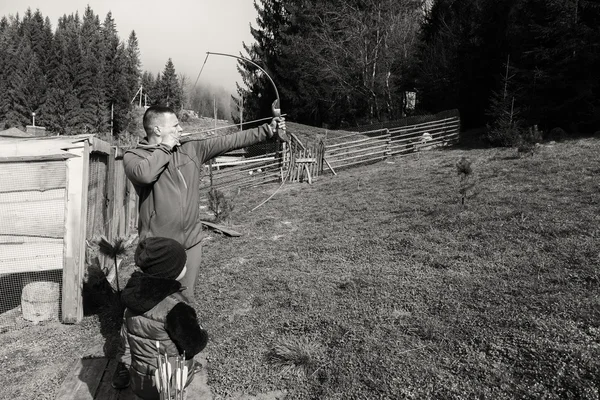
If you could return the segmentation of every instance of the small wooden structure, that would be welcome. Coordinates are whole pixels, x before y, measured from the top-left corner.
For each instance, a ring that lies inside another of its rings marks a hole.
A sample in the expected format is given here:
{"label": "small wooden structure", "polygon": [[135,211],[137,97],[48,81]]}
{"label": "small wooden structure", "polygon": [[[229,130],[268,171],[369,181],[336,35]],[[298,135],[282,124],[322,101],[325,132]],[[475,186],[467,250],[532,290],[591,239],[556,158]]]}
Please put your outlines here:
{"label": "small wooden structure", "polygon": [[[0,226],[0,241],[2,248],[0,255],[0,276],[20,275],[19,280],[4,285],[17,285],[23,282],[22,276],[35,276],[35,280],[42,280],[52,272],[62,271],[61,288],[61,320],[65,323],[76,323],[83,319],[82,286],[86,263],[86,239],[90,240],[100,235],[105,235],[110,238],[128,233],[130,225],[128,218],[135,217],[135,194],[127,185],[122,166],[118,166],[118,151],[107,143],[90,135],[44,137],[8,138],[0,139],[0,212],[2,219]],[[0,296],[0,306],[7,292],[19,294],[22,288],[2,288],[4,296]]]}

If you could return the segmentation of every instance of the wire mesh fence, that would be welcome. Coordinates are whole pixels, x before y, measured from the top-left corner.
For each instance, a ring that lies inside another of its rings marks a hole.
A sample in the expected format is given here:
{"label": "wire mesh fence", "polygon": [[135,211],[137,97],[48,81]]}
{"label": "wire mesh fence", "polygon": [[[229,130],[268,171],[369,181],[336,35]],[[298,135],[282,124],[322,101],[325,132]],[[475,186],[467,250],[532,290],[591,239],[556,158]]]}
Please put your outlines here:
{"label": "wire mesh fence", "polygon": [[36,323],[41,321],[59,319],[63,260],[66,189],[66,166],[64,160],[56,161],[42,161],[32,162],[19,162],[3,163],[0,184],[0,213],[2,220],[0,227],[0,285],[2,289],[0,297],[0,331],[4,331],[24,320]]}

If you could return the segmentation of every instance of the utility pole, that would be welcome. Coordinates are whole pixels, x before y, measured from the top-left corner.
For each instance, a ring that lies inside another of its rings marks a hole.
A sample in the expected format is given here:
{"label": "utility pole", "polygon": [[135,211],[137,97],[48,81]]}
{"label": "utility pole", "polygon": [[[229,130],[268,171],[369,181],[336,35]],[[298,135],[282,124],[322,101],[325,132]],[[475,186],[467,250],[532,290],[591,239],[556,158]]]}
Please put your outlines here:
{"label": "utility pole", "polygon": [[244,101],[244,97],[243,94],[241,98],[240,115],[240,131],[244,130],[243,129],[243,119]]}
{"label": "utility pole", "polygon": [[114,102],[111,102],[111,120],[110,124],[111,128],[111,137],[113,136],[114,132]]}
{"label": "utility pole", "polygon": [[[213,97],[213,103],[214,121],[214,125],[215,131],[214,131],[216,134],[217,122],[217,116],[216,99],[217,98]],[[213,159],[211,159],[209,163],[209,171],[210,183],[211,189],[213,186]]]}

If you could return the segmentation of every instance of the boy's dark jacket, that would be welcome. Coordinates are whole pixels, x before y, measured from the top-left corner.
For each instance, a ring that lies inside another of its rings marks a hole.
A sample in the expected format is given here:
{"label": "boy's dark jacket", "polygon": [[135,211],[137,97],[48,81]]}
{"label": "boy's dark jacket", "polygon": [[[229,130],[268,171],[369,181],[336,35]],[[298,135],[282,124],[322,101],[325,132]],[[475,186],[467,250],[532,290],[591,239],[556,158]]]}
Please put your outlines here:
{"label": "boy's dark jacket", "polygon": [[138,272],[134,272],[123,291],[121,296],[123,303],[126,307],[124,320],[132,357],[131,366],[133,370],[132,379],[142,381],[151,382],[156,365],[156,341],[160,342],[161,354],[167,354],[170,358],[185,353],[189,369],[192,369],[193,357],[197,354],[206,346],[208,339],[207,332],[199,325],[195,310],[187,304],[187,300],[181,292],[182,288],[181,283],[172,279],[159,278]]}
{"label": "boy's dark jacket", "polygon": [[202,226],[199,222],[199,186],[203,164],[214,157],[232,150],[249,146],[273,137],[273,133],[266,123],[255,129],[197,140],[183,137],[181,146],[170,149],[165,144],[150,145],[145,138],[135,149],[126,151],[123,158],[125,173],[134,186],[139,198],[139,214],[138,227],[140,240],[153,236],[167,237],[176,240],[188,250],[202,240]]}

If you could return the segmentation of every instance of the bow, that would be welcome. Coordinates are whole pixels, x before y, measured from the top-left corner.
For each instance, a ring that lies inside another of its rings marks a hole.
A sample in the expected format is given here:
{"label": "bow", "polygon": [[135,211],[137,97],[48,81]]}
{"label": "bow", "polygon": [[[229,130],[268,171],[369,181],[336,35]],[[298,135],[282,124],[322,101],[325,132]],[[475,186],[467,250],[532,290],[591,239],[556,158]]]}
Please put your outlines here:
{"label": "bow", "polygon": [[[198,76],[196,84],[210,54],[234,58],[251,64],[264,73],[269,80],[273,88],[276,95],[276,100],[274,100],[271,106],[272,112],[274,118],[281,117],[281,104],[278,90],[272,78],[260,65],[249,59],[243,57],[225,53],[207,52],[207,56]],[[252,212],[264,204],[273,197],[286,182],[287,176],[283,176],[283,166],[282,169],[282,184],[268,198],[252,209]],[[284,130],[280,131],[277,129],[278,138],[286,142],[290,143],[290,138]],[[306,149],[297,136],[290,132],[291,137],[294,139],[301,148]]]}
{"label": "bow", "polygon": [[[225,53],[207,52],[207,59],[210,54],[214,55],[223,56],[234,58],[242,61],[247,62],[253,65],[263,72],[269,80],[275,92],[276,98],[273,102],[271,107],[272,111],[273,117],[281,117],[281,111],[280,98],[278,90],[273,80],[266,70],[259,66],[258,64],[251,60],[243,57]],[[285,142],[289,142],[289,139],[285,131],[279,132],[278,130],[278,137]]]}

